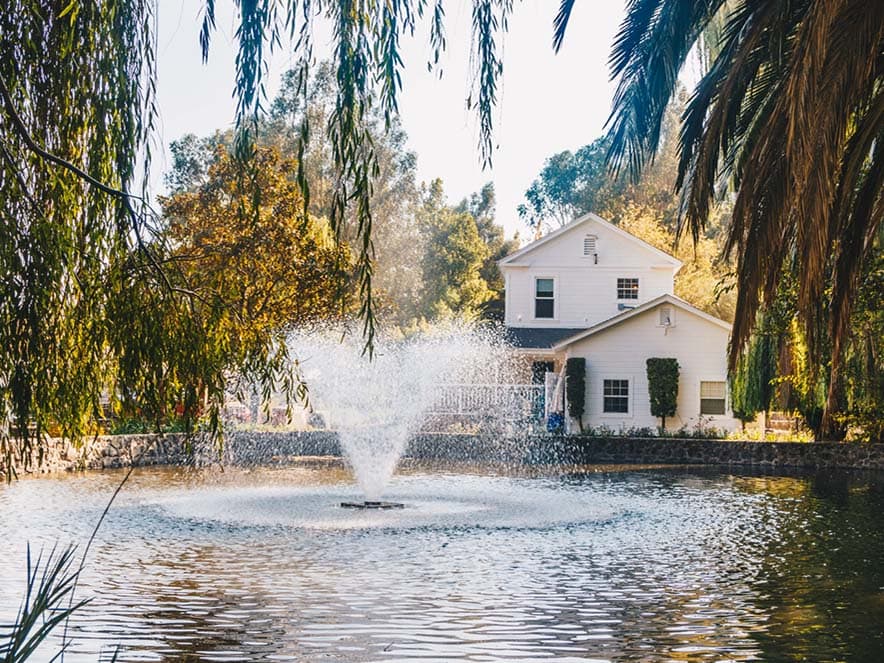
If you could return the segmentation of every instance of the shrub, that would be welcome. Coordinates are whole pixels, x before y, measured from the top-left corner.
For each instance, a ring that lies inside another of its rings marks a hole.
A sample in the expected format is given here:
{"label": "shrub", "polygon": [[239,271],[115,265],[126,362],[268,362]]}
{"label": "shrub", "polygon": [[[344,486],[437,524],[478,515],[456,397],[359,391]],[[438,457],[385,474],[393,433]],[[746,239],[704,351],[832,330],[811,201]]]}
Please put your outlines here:
{"label": "shrub", "polygon": [[582,417],[585,413],[586,363],[585,358],[579,357],[573,357],[566,360],[566,390],[568,405],[568,412],[571,417],[577,420],[580,431],[583,431]]}
{"label": "shrub", "polygon": [[661,418],[661,432],[665,430],[665,419],[675,415],[677,404],[679,368],[677,360],[673,358],[650,358],[646,361],[651,414]]}

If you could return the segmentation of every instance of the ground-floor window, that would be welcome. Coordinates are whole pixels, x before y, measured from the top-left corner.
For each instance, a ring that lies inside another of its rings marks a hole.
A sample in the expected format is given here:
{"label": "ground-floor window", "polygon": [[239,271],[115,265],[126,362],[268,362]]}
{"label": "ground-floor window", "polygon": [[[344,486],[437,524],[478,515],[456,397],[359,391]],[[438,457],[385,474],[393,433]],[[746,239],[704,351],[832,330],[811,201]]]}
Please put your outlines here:
{"label": "ground-floor window", "polygon": [[605,379],[603,382],[603,413],[629,413],[629,381],[626,379]]}
{"label": "ground-floor window", "polygon": [[726,383],[723,381],[701,381],[700,386],[700,413],[703,415],[724,415],[726,412]]}

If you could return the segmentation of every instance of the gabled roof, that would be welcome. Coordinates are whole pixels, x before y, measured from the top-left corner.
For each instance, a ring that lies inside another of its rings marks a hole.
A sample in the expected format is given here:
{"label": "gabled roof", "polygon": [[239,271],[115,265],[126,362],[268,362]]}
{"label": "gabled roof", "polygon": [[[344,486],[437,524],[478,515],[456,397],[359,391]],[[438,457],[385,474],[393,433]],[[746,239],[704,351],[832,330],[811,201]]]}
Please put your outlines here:
{"label": "gabled roof", "polygon": [[706,321],[716,325],[727,331],[731,331],[731,325],[720,319],[710,315],[679,298],[669,294],[664,294],[632,309],[623,312],[565,339],[554,345],[552,349],[558,351],[576,342],[609,328],[620,324],[647,311],[651,310],[662,304],[666,303],[691,313]]}
{"label": "gabled roof", "polygon": [[561,341],[585,331],[586,327],[580,328],[507,327],[505,333],[505,339],[512,345],[517,348],[550,349]]}
{"label": "gabled roof", "polygon": [[505,266],[510,264],[539,248],[549,242],[571,231],[589,221],[594,221],[622,237],[651,252],[664,261],[673,265],[678,272],[683,263],[673,256],[660,250],[626,231],[590,212],[553,231],[504,258],[498,261],[498,265]]}

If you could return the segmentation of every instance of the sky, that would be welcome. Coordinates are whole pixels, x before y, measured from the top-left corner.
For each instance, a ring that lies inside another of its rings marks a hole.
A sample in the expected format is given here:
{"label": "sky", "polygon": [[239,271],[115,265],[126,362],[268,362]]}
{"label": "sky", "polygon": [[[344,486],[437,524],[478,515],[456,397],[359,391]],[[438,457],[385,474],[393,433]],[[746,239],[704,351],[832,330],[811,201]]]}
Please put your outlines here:
{"label": "sky", "polygon": [[[483,170],[478,145],[478,124],[474,111],[468,110],[471,1],[451,0],[445,4],[448,48],[442,58],[442,80],[425,67],[430,52],[426,30],[402,42],[405,71],[400,106],[401,122],[409,138],[407,147],[418,155],[418,181],[442,178],[450,202],[457,202],[493,180],[497,196],[497,219],[510,235],[519,230],[524,238],[529,235],[516,210],[525,192],[549,156],[563,150],[575,150],[600,136],[609,113],[614,86],[609,81],[607,61],[613,39],[625,10],[621,0],[576,3],[563,47],[556,55],[552,48],[552,24],[559,0],[525,0],[516,4],[504,42],[504,69],[499,106],[495,114],[495,149],[492,168]],[[158,19],[158,99],[160,120],[157,142],[163,149],[153,166],[152,185],[155,192],[163,192],[162,175],[170,166],[168,143],[188,133],[204,135],[232,126],[235,108],[232,96],[235,52],[233,2],[217,3],[217,26],[208,63],[202,64],[198,38],[203,0],[161,1]],[[271,99],[292,58],[282,50],[271,60],[268,95]],[[315,53],[321,60],[329,43],[320,30]]]}

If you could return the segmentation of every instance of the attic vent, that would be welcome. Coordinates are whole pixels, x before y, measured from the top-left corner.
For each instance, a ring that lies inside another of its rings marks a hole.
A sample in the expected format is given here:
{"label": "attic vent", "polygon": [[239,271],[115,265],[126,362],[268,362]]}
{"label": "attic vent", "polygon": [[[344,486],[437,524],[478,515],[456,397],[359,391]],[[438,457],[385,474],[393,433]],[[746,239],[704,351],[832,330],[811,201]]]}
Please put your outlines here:
{"label": "attic vent", "polygon": [[659,326],[670,327],[675,325],[674,312],[671,307],[666,306],[659,309]]}
{"label": "attic vent", "polygon": [[584,237],[583,250],[583,256],[591,256],[597,253],[597,236],[593,235],[587,235]]}

